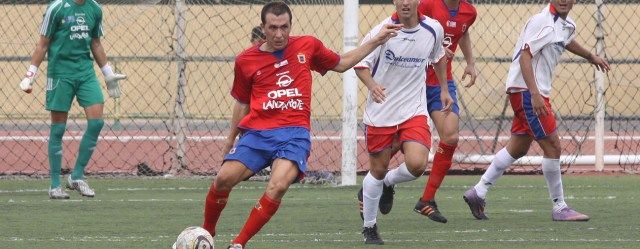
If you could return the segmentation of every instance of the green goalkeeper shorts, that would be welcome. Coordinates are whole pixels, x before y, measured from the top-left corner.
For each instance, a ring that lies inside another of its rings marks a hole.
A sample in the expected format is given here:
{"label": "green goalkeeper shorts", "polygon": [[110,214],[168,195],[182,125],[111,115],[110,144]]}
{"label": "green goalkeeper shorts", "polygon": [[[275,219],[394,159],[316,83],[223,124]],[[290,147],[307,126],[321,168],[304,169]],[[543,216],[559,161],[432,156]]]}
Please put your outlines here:
{"label": "green goalkeeper shorts", "polygon": [[95,104],[104,104],[104,97],[99,83],[95,73],[93,73],[86,76],[75,78],[47,78],[46,91],[46,103],[45,110],[52,111],[69,112],[74,96],[76,97],[78,102],[81,107],[85,108]]}

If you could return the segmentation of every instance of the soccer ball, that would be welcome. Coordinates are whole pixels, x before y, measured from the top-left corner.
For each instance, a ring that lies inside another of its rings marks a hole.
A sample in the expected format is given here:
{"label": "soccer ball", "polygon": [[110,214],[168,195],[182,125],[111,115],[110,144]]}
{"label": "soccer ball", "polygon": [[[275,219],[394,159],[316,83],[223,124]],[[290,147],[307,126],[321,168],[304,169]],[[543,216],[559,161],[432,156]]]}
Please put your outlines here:
{"label": "soccer ball", "polygon": [[177,241],[173,244],[172,249],[214,249],[214,242],[213,238],[208,231],[200,227],[195,226],[191,226],[182,231],[180,235],[178,236]]}

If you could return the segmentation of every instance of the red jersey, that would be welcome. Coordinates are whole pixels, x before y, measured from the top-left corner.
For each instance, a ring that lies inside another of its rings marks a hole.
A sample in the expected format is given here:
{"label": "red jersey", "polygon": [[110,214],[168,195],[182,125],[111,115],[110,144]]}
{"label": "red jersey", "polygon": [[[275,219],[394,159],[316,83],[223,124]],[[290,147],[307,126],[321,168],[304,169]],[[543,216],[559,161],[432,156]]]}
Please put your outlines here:
{"label": "red jersey", "polygon": [[291,36],[288,41],[288,45],[282,50],[274,52],[265,52],[260,50],[258,45],[247,49],[237,56],[235,63],[235,76],[231,94],[237,101],[251,105],[249,112],[240,122],[238,126],[244,129],[264,130],[285,127],[301,127],[310,128],[310,110],[312,87],[312,80],[311,69],[323,75],[329,70],[334,68],[340,62],[340,55],[326,48],[320,40],[311,36]]}
{"label": "red jersey", "polygon": [[[472,4],[465,0],[461,0],[457,10],[450,10],[446,5],[443,0],[421,0],[418,7],[419,14],[420,13],[436,20],[441,24],[444,29],[445,37],[444,36],[443,46],[455,53],[459,41],[463,35],[474,22],[476,18],[477,14],[475,7]],[[430,65],[428,69],[427,84],[435,86],[439,85],[433,66]],[[448,60],[447,69],[447,80],[453,80],[451,60]]]}

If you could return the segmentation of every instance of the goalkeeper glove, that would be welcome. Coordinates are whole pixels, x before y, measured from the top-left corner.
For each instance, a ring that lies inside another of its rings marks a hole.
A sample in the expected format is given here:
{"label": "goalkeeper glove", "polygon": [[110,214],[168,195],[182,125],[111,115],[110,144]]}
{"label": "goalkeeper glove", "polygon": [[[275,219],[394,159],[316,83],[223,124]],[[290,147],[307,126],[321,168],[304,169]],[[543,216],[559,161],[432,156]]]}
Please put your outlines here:
{"label": "goalkeeper glove", "polygon": [[120,80],[126,79],[127,76],[123,74],[116,73],[115,74],[110,66],[110,65],[107,64],[101,68],[102,71],[106,82],[108,93],[111,98],[119,98],[121,95],[121,91],[118,80],[119,81]]}
{"label": "goalkeeper glove", "polygon": [[25,92],[27,93],[31,93],[32,91],[32,85],[38,70],[38,67],[34,66],[35,65],[30,65],[28,70],[26,74],[25,73],[25,77],[20,83],[20,89]]}

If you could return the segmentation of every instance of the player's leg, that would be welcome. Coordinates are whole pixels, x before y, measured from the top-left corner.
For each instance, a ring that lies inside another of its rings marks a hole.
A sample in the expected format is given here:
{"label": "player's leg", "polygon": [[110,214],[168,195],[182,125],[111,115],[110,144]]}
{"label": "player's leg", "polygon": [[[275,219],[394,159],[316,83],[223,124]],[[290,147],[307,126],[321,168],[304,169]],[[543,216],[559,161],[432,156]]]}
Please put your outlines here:
{"label": "player's leg", "polygon": [[463,198],[469,206],[473,216],[478,219],[488,219],[484,213],[485,201],[486,195],[490,187],[495,184],[497,180],[501,177],[508,167],[519,158],[525,155],[528,151],[533,140],[533,134],[528,122],[526,114],[529,110],[533,110],[530,105],[525,103],[530,103],[523,93],[513,93],[508,95],[514,114],[511,130],[512,134],[508,142],[507,146],[496,153],[490,165],[482,176],[480,180],[476,185],[465,192]]}
{"label": "player's leg", "polygon": [[369,171],[363,180],[362,187],[357,195],[361,208],[361,217],[363,220],[363,234],[366,244],[385,244],[378,234],[377,219],[377,212],[382,194],[383,190],[383,180],[387,172],[389,162],[392,155],[392,147],[394,138],[396,137],[397,127],[377,127],[367,126],[365,132],[367,146],[367,150],[369,154]]}
{"label": "player's leg", "polygon": [[299,170],[295,163],[286,159],[277,159],[273,162],[271,176],[265,192],[261,198],[251,211],[248,218],[237,237],[232,242],[232,244],[240,244],[244,248],[246,243],[268,222],[278,209],[282,199],[289,187],[299,175]]}
{"label": "player's leg", "polygon": [[[561,154],[561,145],[560,140],[556,131],[557,129],[554,115],[548,98],[545,98],[545,104],[550,113],[544,116],[538,116],[538,127],[532,125],[537,143],[538,143],[543,151],[542,171],[546,181],[550,197],[553,203],[552,219],[556,221],[585,221],[590,220],[588,216],[580,213],[572,209],[565,203],[561,175],[560,163],[559,159]],[[532,113],[528,115],[534,115]]]}
{"label": "player's leg", "polygon": [[88,76],[74,81],[76,88],[76,96],[79,103],[84,109],[87,120],[87,126],[79,146],[76,162],[73,172],[69,177],[67,186],[71,189],[77,190],[82,196],[93,197],[95,194],[84,179],[84,175],[85,169],[96,147],[99,135],[104,124],[103,115],[103,107],[104,99],[99,82],[94,73]]}
{"label": "player's leg", "polygon": [[264,143],[265,139],[260,132],[252,131],[245,131],[229,154],[225,155],[223,164],[215,179],[212,183],[206,197],[204,212],[203,228],[210,232],[211,236],[215,236],[215,231],[216,225],[221,213],[227,204],[227,200],[232,189],[236,185],[267,166],[271,159],[271,151],[259,149],[258,146]]}
{"label": "player's leg", "polygon": [[[243,247],[270,219],[274,215],[278,209],[282,199],[289,187],[297,179],[301,179],[306,171],[307,161],[310,152],[311,144],[309,130],[302,128],[280,128],[271,133],[268,139],[270,141],[275,141],[275,143],[266,145],[275,149],[270,158],[273,162],[272,165],[271,178],[262,197],[252,210],[246,222],[238,236],[233,240],[232,245],[240,244]],[[260,170],[253,170],[257,173]]]}
{"label": "player's leg", "polygon": [[441,111],[442,105],[440,98],[440,87],[428,87],[428,110],[440,137],[440,141],[436,150],[431,170],[422,196],[421,201],[426,202],[435,202],[435,195],[452,163],[453,155],[458,143],[459,135],[459,108],[457,104],[457,96],[454,82],[450,81],[448,85],[450,94],[454,101],[451,113],[445,113]]}
{"label": "player's leg", "polygon": [[48,144],[48,151],[50,171],[51,183],[49,193],[50,199],[69,199],[68,195],[62,188],[60,182],[61,167],[63,155],[62,140],[65,132],[68,115],[74,95],[74,88],[68,80],[64,79],[58,79],[48,78],[46,86],[46,98],[45,109],[50,111],[51,122],[50,133]]}

